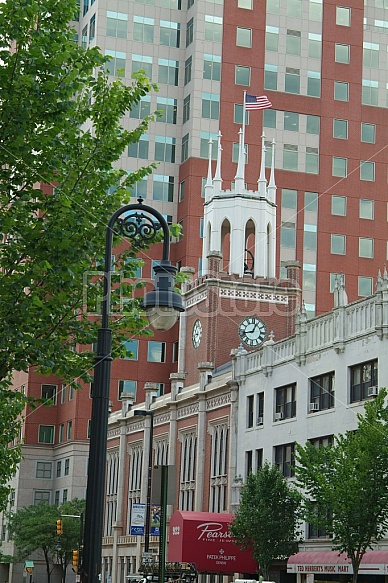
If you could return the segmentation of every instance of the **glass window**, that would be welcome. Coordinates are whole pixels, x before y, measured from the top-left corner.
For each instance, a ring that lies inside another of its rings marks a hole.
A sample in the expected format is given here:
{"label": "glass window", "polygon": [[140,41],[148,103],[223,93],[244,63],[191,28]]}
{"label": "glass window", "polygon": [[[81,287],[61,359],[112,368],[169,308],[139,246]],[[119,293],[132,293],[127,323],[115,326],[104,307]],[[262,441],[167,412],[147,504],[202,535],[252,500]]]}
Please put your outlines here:
{"label": "glass window", "polygon": [[376,128],[376,124],[365,123],[361,123],[361,140],[362,142],[371,143],[375,143]]}
{"label": "glass window", "polygon": [[350,26],[351,20],[351,10],[349,7],[337,6],[336,9],[336,24],[342,26]]}
{"label": "glass window", "polygon": [[249,86],[250,84],[250,80],[251,68],[246,66],[239,65],[235,65],[235,84]]}
{"label": "glass window", "polygon": [[318,116],[310,115],[306,115],[306,133],[310,134],[319,135],[320,131],[320,117]]}
{"label": "glass window", "polygon": [[174,177],[172,176],[161,175],[153,174],[153,200],[159,200],[167,202],[173,202],[174,194]]}
{"label": "glass window", "polygon": [[239,46],[244,47],[251,48],[252,44],[252,29],[249,28],[237,27],[236,36],[236,45]]}
{"label": "glass window", "polygon": [[343,139],[348,139],[348,121],[346,120],[338,119],[334,119],[333,122],[333,136],[334,138]]}
{"label": "glass window", "polygon": [[351,375],[350,392],[350,401],[355,402],[368,399],[369,395],[369,389],[375,386],[377,391],[378,381],[378,363],[377,359],[372,361],[366,362],[351,367],[350,370]]}
{"label": "glass window", "polygon": [[349,101],[349,84],[345,82],[338,81],[334,81],[334,99],[336,100],[345,101]]}
{"label": "glass window", "polygon": [[283,149],[283,169],[285,170],[298,171],[298,146],[291,144],[284,144]]}
{"label": "glass window", "polygon": [[133,40],[136,41],[148,43],[154,43],[154,19],[146,17],[133,15]]}
{"label": "glass window", "polygon": [[331,204],[331,214],[336,215],[342,216],[346,216],[347,197],[345,196],[332,195]]}
{"label": "glass window", "polygon": [[310,147],[306,146],[305,173],[319,174],[319,152],[318,148]]}
{"label": "glass window", "polygon": [[82,33],[82,48],[86,49],[87,48],[88,36],[88,25],[87,25],[83,28]]}
{"label": "glass window", "polygon": [[42,384],[41,387],[41,397],[45,402],[46,406],[48,404],[56,404],[57,394],[57,385],[47,384]]}
{"label": "glass window", "polygon": [[220,81],[221,73],[221,57],[217,55],[204,54],[203,78],[206,79]]}
{"label": "glass window", "polygon": [[[232,161],[236,163],[238,162],[239,156],[239,143],[233,143],[232,152]],[[248,162],[248,145],[244,143],[244,152],[245,164],[249,163]]]}
{"label": "glass window", "polygon": [[148,349],[147,358],[148,362],[161,362],[159,363],[165,362],[166,356],[166,342],[148,341]]}
{"label": "glass window", "polygon": [[190,104],[191,96],[189,95],[184,98],[183,107],[183,123],[186,123],[190,118]]}
{"label": "glass window", "polygon": [[264,88],[266,89],[273,90],[277,90],[277,84],[278,70],[277,66],[268,64],[265,65],[264,76]]}
{"label": "glass window", "polygon": [[121,77],[125,76],[126,53],[118,51],[109,50],[105,49],[105,55],[111,58],[105,65],[105,69],[108,74],[114,76]]}
{"label": "glass window", "polygon": [[367,42],[363,42],[363,66],[373,68],[379,68],[379,44]]}
{"label": "glass window", "polygon": [[160,23],[160,44],[164,46],[174,47],[179,48],[180,44],[180,24],[176,22],[173,22],[161,20]]}
{"label": "glass window", "polygon": [[265,47],[266,50],[271,51],[278,52],[279,40],[279,29],[278,27],[270,26],[266,26]]}
{"label": "glass window", "polygon": [[96,16],[94,13],[90,20],[89,31],[89,42],[91,42],[94,40],[96,31]]}
{"label": "glass window", "polygon": [[276,128],[276,110],[275,110],[271,108],[266,108],[268,109],[263,110],[263,127],[267,127]]}
{"label": "glass window", "polygon": [[281,226],[281,247],[286,248],[290,248],[295,249],[296,245],[296,228],[294,223],[284,222]]}
{"label": "glass window", "polygon": [[107,26],[106,35],[119,38],[127,38],[127,30],[128,14],[122,13],[117,12],[107,11]]}
{"label": "glass window", "polygon": [[335,289],[336,285],[337,285],[343,280],[344,285],[345,283],[345,275],[341,273],[330,273],[330,292],[333,293]]}
{"label": "glass window", "polygon": [[126,360],[138,360],[138,340],[130,339],[132,340],[123,341],[122,344],[124,352],[124,356],[120,357]]}
{"label": "glass window", "polygon": [[56,477],[61,477],[61,471],[62,463],[60,459],[58,462],[57,460],[56,469]]}
{"label": "glass window", "polygon": [[160,161],[174,163],[175,161],[175,150],[176,140],[174,137],[166,136],[155,136],[155,150],[154,155],[156,161]]}
{"label": "glass window", "polygon": [[321,82],[320,73],[315,71],[308,71],[307,76],[307,95],[310,96],[316,97],[320,97],[320,90]]}
{"label": "glass window", "polygon": [[322,4],[323,0],[310,0],[309,3],[309,19],[313,21],[321,22],[322,20]]}
{"label": "glass window", "polygon": [[181,162],[184,162],[187,158],[188,160],[189,146],[189,132],[182,137]]}
{"label": "glass window", "polygon": [[164,123],[176,124],[177,108],[177,100],[172,98],[166,98],[158,96],[157,99],[157,109],[160,115],[156,121]]}
{"label": "glass window", "polygon": [[374,162],[366,161],[361,161],[360,164],[360,180],[370,181],[374,181],[375,179],[375,164]]}
{"label": "glass window", "polygon": [[147,181],[148,183],[147,177],[142,178],[144,179],[138,181],[130,187],[131,195],[133,197],[138,198],[140,197],[144,199],[147,197]]}
{"label": "glass window", "polygon": [[316,265],[314,264],[303,264],[303,290],[310,291],[316,291]]}
{"label": "glass window", "polygon": [[125,393],[126,398],[129,394],[133,401],[136,401],[136,399],[137,381],[133,380],[119,380],[118,383],[118,397],[119,401]]}
{"label": "glass window", "polygon": [[301,31],[289,30],[288,28],[286,38],[286,54],[299,55],[301,54]]}
{"label": "glass window", "polygon": [[220,98],[219,94],[202,93],[202,118],[209,119],[215,119],[215,120],[219,119]]}
{"label": "glass window", "polygon": [[360,237],[359,240],[359,257],[368,258],[373,258],[374,254],[374,240],[371,238],[366,238]]}
{"label": "glass window", "polygon": [[378,105],[378,81],[363,79],[362,82],[362,104],[376,106]]}
{"label": "glass window", "polygon": [[36,478],[51,479],[52,477],[52,462],[38,461],[36,463]]}
{"label": "glass window", "polygon": [[334,382],[335,376],[333,371],[310,379],[310,393],[309,412],[312,413],[315,411],[326,410],[334,407]]}
{"label": "glass window", "polygon": [[374,218],[374,200],[362,199],[360,199],[359,204],[359,217],[363,219],[368,219],[373,220]]}
{"label": "glass window", "polygon": [[252,10],[253,8],[253,0],[238,0],[238,8],[248,9]]}
{"label": "glass window", "polygon": [[194,32],[194,18],[192,18],[187,22],[186,29],[186,47],[187,47],[193,42]]}
{"label": "glass window", "polygon": [[144,71],[145,75],[150,79],[152,78],[152,57],[145,56],[133,54],[132,57],[132,73],[138,72],[140,70]]}
{"label": "glass window", "polygon": [[335,176],[342,177],[346,177],[347,175],[347,158],[333,157],[332,162],[332,175]]}
{"label": "glass window", "polygon": [[148,135],[143,134],[138,141],[133,143],[128,146],[128,156],[130,157],[144,159],[148,159],[149,147],[149,141]]}
{"label": "glass window", "polygon": [[191,81],[192,75],[192,57],[190,56],[185,62],[184,85],[185,83],[185,85]]}
{"label": "glass window", "polygon": [[[243,122],[243,116],[244,106],[241,104],[234,104],[234,123],[240,124],[240,126]],[[249,112],[245,111],[245,125],[249,125]],[[267,111],[269,110],[264,110]]]}
{"label": "glass window", "polygon": [[52,492],[48,491],[35,490],[34,493],[34,504],[37,504],[41,502],[44,502],[48,504],[50,503],[50,497],[51,493]]}
{"label": "glass window", "polygon": [[292,131],[297,132],[299,131],[299,115],[298,113],[290,112],[284,112],[284,130]]}
{"label": "glass window", "polygon": [[200,132],[200,157],[208,159],[209,157],[209,142],[211,139],[211,157],[213,160],[217,159],[218,145],[218,134],[214,133],[206,132]]}
{"label": "glass window", "polygon": [[64,439],[64,424],[60,424],[59,429],[58,439],[58,443],[62,443]]}
{"label": "glass window", "polygon": [[266,7],[266,9],[268,13],[279,14],[279,0],[267,0]]}
{"label": "glass window", "polygon": [[128,115],[132,118],[139,119],[143,119],[150,114],[151,106],[151,97],[148,95],[141,98],[140,102],[135,104],[131,104],[131,109]]}
{"label": "glass window", "polygon": [[285,75],[285,92],[287,93],[300,94],[300,70],[287,67]]}
{"label": "glass window", "polygon": [[350,60],[350,46],[348,45],[336,43],[335,46],[335,61],[339,63],[349,64]]}
{"label": "glass window", "polygon": [[321,59],[322,43],[322,35],[320,34],[312,33],[308,33],[308,57],[312,58]]}
{"label": "glass window", "polygon": [[275,389],[275,420],[291,418],[296,416],[296,384],[294,383],[289,385],[281,387]]}
{"label": "glass window", "polygon": [[302,14],[302,0],[287,0],[286,9],[286,15],[292,17],[301,18]]}
{"label": "glass window", "polygon": [[293,444],[288,444],[286,445],[279,445],[274,447],[274,451],[275,463],[284,477],[294,477],[295,455],[294,457],[295,445]]}
{"label": "glass window", "polygon": [[315,225],[305,224],[304,227],[304,249],[307,250],[316,251],[317,247],[317,226]]}
{"label": "glass window", "polygon": [[67,424],[67,440],[71,440],[72,438],[72,421],[68,421]]}
{"label": "glass window", "polygon": [[39,429],[38,442],[41,443],[53,444],[54,442],[54,431],[55,427],[51,426],[39,425]]}
{"label": "glass window", "polygon": [[158,83],[165,84],[174,86],[178,86],[179,68],[179,61],[164,59],[158,59]]}
{"label": "glass window", "polygon": [[213,16],[209,15],[205,15],[205,40],[216,42],[222,42],[222,31],[223,21],[222,17]]}
{"label": "glass window", "polygon": [[70,458],[66,458],[65,460],[64,469],[64,476],[68,476],[70,472]]}
{"label": "glass window", "polygon": [[373,291],[373,278],[369,277],[359,276],[358,279],[358,295],[362,297],[364,297],[372,295]]}
{"label": "glass window", "polygon": [[346,235],[331,234],[331,252],[332,254],[336,254],[345,255],[346,253]]}
{"label": "glass window", "polygon": [[310,212],[314,212],[315,214],[318,210],[318,195],[316,192],[312,192],[306,191],[304,194],[304,205],[305,211]]}

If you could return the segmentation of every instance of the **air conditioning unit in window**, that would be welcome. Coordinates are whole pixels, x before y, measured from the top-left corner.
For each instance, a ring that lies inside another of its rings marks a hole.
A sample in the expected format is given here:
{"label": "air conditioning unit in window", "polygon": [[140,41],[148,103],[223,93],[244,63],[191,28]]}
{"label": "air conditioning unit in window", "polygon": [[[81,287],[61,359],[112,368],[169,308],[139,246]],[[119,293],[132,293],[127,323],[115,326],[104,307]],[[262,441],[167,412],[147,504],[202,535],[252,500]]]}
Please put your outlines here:
{"label": "air conditioning unit in window", "polygon": [[368,388],[368,397],[377,396],[378,392],[378,387],[376,386],[372,386]]}
{"label": "air conditioning unit in window", "polygon": [[320,407],[319,408],[319,403],[317,403],[311,402],[309,405],[309,409],[310,413],[312,411],[319,411]]}
{"label": "air conditioning unit in window", "polygon": [[275,413],[275,420],[282,420],[283,418],[283,412],[279,412]]}
{"label": "air conditioning unit in window", "polygon": [[263,425],[263,417],[261,416],[262,417],[258,417],[257,420],[257,425]]}

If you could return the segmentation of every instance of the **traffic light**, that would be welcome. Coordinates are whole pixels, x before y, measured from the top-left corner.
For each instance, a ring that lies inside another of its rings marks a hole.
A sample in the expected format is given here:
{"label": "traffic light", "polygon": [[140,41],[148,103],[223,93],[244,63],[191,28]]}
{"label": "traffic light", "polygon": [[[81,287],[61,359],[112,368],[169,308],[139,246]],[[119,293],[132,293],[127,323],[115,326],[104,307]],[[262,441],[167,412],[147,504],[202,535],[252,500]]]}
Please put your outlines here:
{"label": "traffic light", "polygon": [[72,555],[72,564],[74,567],[78,566],[79,562],[79,551],[77,550],[73,550]]}
{"label": "traffic light", "polygon": [[63,524],[61,519],[58,519],[56,522],[56,531],[57,535],[62,535],[63,533]]}

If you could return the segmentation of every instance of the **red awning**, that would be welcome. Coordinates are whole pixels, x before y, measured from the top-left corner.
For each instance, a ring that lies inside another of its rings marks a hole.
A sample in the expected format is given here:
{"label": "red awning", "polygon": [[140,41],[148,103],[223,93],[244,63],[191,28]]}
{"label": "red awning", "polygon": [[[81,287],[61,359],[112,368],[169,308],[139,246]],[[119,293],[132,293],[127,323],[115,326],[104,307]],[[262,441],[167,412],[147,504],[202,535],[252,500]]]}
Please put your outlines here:
{"label": "red awning", "polygon": [[[287,572],[292,573],[334,574],[341,573],[352,574],[353,572],[351,563],[345,554],[338,555],[336,551],[307,551],[300,552],[290,557],[287,564]],[[362,560],[359,573],[363,574],[388,574],[388,550],[384,551],[375,550],[366,552]]]}
{"label": "red awning", "polygon": [[234,517],[230,514],[181,511],[175,511],[171,519],[168,553],[168,560],[172,562],[182,562],[193,563],[198,571],[204,573],[235,573],[256,574],[258,566],[249,551],[241,551],[234,541],[229,532],[229,525]]}

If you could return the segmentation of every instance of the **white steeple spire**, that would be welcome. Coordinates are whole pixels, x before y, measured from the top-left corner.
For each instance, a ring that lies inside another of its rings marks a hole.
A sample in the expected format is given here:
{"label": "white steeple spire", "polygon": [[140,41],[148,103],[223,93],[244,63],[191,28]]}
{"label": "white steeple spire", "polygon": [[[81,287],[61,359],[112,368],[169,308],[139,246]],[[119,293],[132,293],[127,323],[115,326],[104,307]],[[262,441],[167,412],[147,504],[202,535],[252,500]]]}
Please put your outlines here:
{"label": "white steeple spire", "polygon": [[266,190],[267,182],[265,174],[265,156],[266,152],[265,141],[265,137],[264,132],[261,137],[262,137],[262,149],[261,160],[260,175],[258,181],[258,193],[260,197],[266,197]]}
{"label": "white steeple spire", "polygon": [[211,199],[213,195],[214,189],[212,178],[211,164],[212,160],[211,158],[212,150],[212,139],[209,139],[208,154],[208,167],[207,180],[205,186],[205,201],[207,202]]}
{"label": "white steeple spire", "polygon": [[214,194],[216,195],[220,193],[221,191],[222,186],[221,167],[221,158],[222,152],[221,139],[222,135],[220,131],[219,130],[218,137],[218,144],[217,159],[216,170],[214,178]]}
{"label": "white steeple spire", "polygon": [[239,131],[239,153],[237,169],[235,177],[235,193],[243,192],[245,189],[245,163],[244,140],[244,133],[241,128]]}

